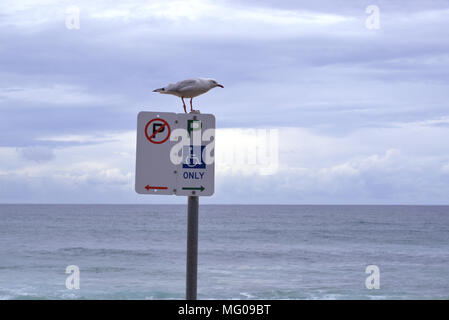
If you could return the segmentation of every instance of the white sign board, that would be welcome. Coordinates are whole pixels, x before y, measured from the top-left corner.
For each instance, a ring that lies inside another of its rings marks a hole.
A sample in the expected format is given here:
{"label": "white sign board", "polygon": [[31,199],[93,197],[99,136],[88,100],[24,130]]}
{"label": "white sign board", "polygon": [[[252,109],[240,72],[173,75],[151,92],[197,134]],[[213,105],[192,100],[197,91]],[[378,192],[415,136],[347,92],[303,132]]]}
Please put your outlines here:
{"label": "white sign board", "polygon": [[137,193],[142,194],[198,196],[211,196],[214,192],[214,171],[215,117],[211,114],[181,114],[161,112],[141,112],[138,114],[137,135],[136,168],[135,189]]}

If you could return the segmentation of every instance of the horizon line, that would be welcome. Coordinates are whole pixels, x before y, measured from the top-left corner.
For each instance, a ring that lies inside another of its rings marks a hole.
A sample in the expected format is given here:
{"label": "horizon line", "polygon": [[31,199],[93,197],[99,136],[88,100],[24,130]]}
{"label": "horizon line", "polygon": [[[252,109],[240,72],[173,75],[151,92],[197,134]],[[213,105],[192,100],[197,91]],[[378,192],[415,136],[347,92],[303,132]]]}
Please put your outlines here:
{"label": "horizon line", "polygon": [[[360,204],[354,203],[346,203],[348,204],[336,203],[323,204],[315,203],[297,203],[293,204],[285,203],[223,203],[207,203],[201,205],[216,206],[263,206],[328,206],[449,206],[449,204],[419,204],[403,203],[383,204],[361,203]],[[1,203],[0,201],[0,205],[138,205],[142,206],[157,205],[170,205],[185,206],[188,204],[176,203],[150,203],[146,204],[138,203],[71,203],[67,202],[55,203],[21,203],[17,202],[11,203]]]}

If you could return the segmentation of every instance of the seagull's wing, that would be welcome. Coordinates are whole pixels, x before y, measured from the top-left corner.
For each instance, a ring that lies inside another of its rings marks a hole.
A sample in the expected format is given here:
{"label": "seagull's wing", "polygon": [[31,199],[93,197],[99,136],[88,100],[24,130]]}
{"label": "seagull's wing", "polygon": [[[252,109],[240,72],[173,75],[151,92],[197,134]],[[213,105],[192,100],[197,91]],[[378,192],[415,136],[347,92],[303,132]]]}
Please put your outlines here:
{"label": "seagull's wing", "polygon": [[181,81],[180,81],[172,85],[168,88],[170,91],[181,92],[188,90],[198,85],[198,81],[195,79],[189,79]]}

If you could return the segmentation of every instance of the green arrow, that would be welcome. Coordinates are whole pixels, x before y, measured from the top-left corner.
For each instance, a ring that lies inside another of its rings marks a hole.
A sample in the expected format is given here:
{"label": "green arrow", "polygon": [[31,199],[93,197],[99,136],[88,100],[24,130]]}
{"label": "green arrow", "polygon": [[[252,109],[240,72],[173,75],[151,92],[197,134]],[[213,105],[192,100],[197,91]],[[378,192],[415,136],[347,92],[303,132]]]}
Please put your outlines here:
{"label": "green arrow", "polygon": [[182,190],[200,190],[201,192],[206,189],[202,186],[200,187],[183,187]]}

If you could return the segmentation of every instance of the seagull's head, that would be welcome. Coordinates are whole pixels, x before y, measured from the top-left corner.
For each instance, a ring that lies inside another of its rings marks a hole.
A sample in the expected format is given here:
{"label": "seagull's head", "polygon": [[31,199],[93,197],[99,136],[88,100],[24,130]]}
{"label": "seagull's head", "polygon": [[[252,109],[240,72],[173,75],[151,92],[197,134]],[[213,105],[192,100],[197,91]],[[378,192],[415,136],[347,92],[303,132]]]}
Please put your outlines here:
{"label": "seagull's head", "polygon": [[220,84],[214,79],[210,79],[208,80],[211,88],[219,87],[224,88],[224,86]]}
{"label": "seagull's head", "polygon": [[158,92],[162,94],[166,94],[168,93],[166,89],[164,88],[159,88],[152,91],[154,92]]}

